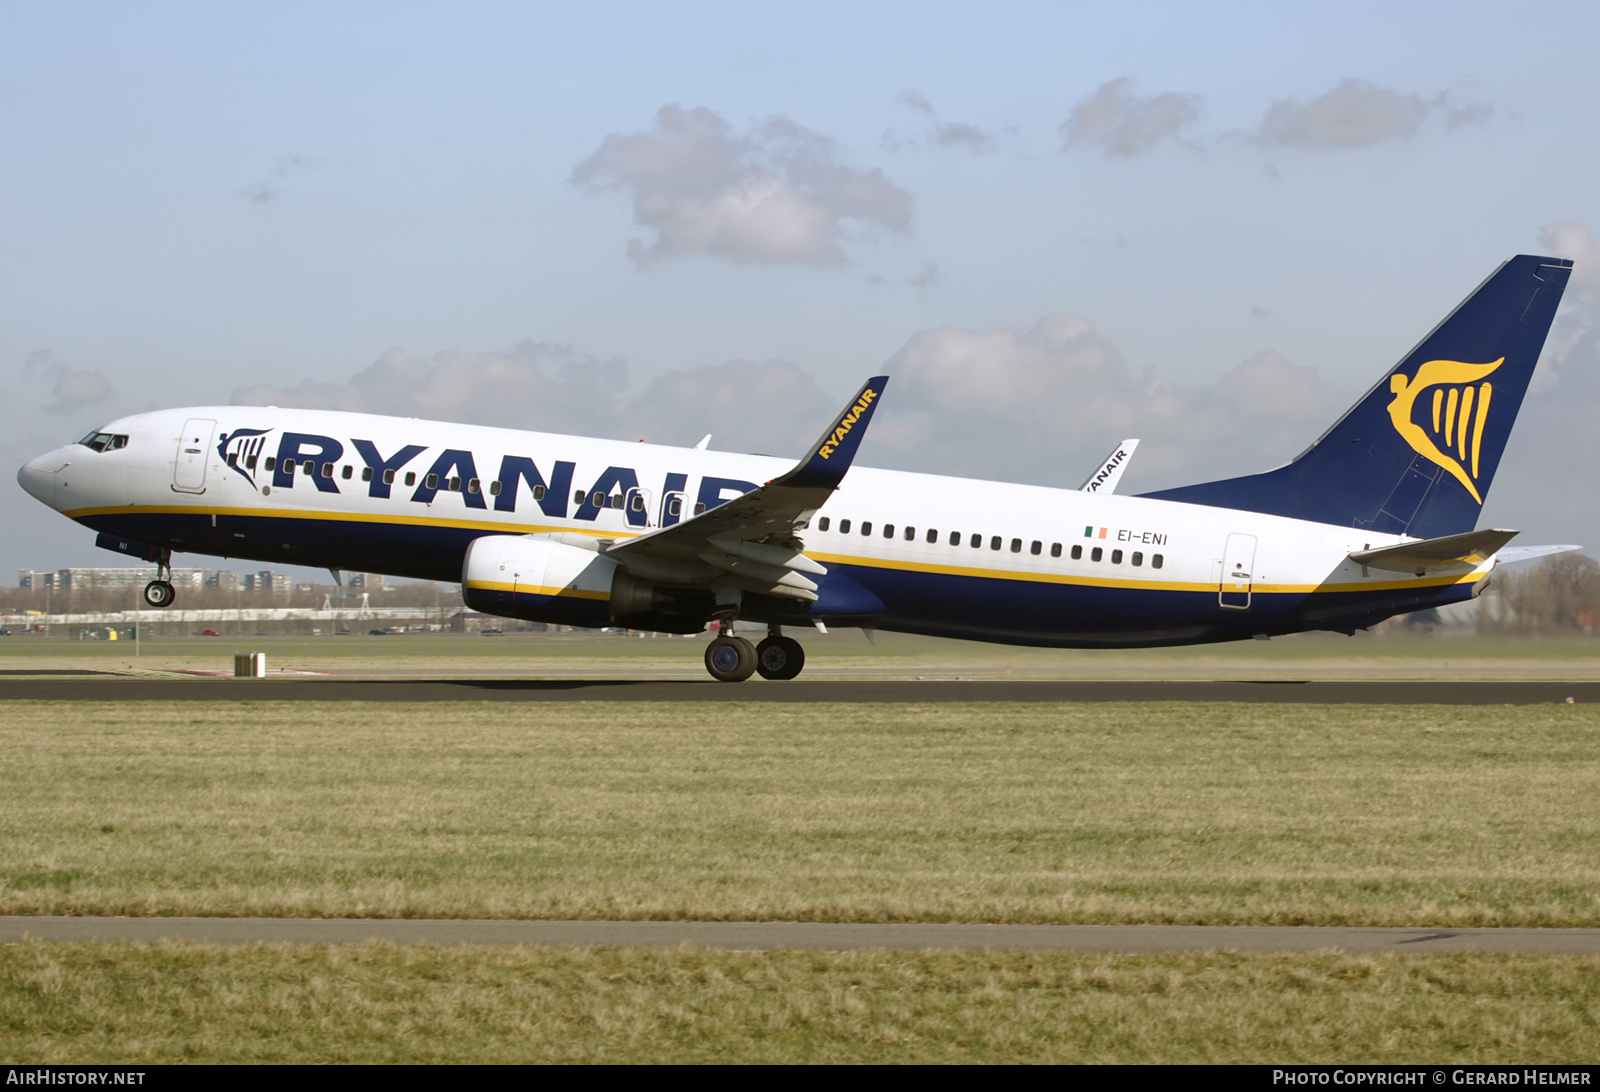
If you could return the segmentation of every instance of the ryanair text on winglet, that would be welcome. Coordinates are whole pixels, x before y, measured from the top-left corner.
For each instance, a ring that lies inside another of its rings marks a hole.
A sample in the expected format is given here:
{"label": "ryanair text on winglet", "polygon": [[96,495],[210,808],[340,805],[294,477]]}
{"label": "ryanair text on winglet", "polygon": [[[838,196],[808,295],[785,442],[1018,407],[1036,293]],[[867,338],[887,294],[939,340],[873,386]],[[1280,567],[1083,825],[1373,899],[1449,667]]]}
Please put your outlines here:
{"label": "ryanair text on winglet", "polygon": [[859,419],[877,396],[877,392],[869,388],[864,390],[857,402],[841,418],[831,434],[818,449],[817,456],[827,460],[836,448],[848,434]]}

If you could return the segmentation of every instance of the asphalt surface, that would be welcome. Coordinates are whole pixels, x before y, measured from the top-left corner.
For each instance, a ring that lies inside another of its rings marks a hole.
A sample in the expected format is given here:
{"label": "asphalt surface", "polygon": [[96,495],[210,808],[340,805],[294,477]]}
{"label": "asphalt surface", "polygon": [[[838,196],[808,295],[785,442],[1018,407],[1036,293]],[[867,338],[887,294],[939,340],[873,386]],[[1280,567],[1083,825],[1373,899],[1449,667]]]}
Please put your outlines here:
{"label": "asphalt surface", "polygon": [[0,700],[153,701],[352,701],[389,702],[492,701],[509,702],[607,701],[636,702],[731,701],[795,703],[1028,702],[1247,702],[1314,704],[1364,704],[1515,705],[1600,702],[1600,682],[1432,681],[907,681],[869,680],[720,683],[707,679],[682,681],[427,679],[264,679],[119,677],[88,674],[71,677],[0,678]]}
{"label": "asphalt surface", "polygon": [[146,942],[179,940],[234,944],[272,942],[319,944],[366,942],[453,944],[521,944],[543,946],[694,946],[728,950],[993,949],[1150,954],[1221,949],[1248,952],[1337,950],[1347,952],[1508,952],[1532,954],[1600,955],[1600,929],[1444,929],[1206,926],[1121,926],[698,922],[182,918],[0,917],[0,944],[25,940]]}

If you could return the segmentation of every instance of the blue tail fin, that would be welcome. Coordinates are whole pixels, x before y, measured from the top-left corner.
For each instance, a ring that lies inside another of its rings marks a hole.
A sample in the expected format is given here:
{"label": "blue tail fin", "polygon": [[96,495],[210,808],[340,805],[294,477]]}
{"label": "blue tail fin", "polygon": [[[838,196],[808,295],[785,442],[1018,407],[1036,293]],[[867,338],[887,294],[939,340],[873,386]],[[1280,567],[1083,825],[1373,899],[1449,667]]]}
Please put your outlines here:
{"label": "blue tail fin", "polygon": [[1146,497],[1277,515],[1428,539],[1473,530],[1571,271],[1571,261],[1524,255],[1509,259],[1317,441],[1290,464],[1265,473],[1149,493]]}

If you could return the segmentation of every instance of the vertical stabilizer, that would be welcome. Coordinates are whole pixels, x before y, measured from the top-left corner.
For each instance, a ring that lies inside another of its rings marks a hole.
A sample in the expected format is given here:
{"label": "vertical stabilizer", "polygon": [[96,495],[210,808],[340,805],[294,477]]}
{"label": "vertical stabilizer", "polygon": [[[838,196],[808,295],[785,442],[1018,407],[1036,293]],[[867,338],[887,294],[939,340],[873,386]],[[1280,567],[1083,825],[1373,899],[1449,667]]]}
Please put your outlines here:
{"label": "vertical stabilizer", "polygon": [[1317,441],[1290,464],[1265,473],[1144,494],[1150,498],[1222,507],[1427,538],[1460,533],[1474,529],[1573,265],[1562,259],[1522,255],[1510,258]]}

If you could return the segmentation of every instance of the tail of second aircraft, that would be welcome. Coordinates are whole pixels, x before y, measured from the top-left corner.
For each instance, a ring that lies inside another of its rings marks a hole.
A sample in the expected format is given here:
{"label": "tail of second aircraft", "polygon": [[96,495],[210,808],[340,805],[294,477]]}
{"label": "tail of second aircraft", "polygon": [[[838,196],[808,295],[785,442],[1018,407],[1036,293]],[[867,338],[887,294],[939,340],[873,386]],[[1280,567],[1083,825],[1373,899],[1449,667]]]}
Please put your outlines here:
{"label": "tail of second aircraft", "polygon": [[1292,462],[1273,471],[1145,494],[1151,498],[1244,510],[1426,539],[1473,530],[1571,271],[1571,261],[1524,255],[1510,258],[1317,441]]}

